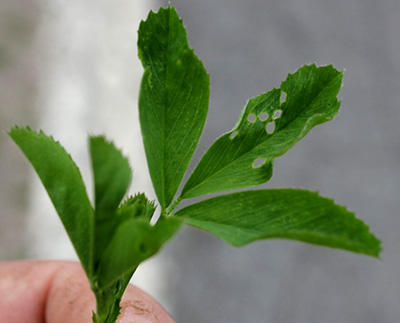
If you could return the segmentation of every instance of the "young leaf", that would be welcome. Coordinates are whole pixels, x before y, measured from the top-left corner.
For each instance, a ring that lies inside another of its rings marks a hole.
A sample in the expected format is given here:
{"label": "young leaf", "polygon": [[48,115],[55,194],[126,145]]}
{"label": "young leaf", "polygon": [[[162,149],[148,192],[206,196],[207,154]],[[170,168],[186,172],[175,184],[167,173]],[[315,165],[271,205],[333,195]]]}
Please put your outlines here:
{"label": "young leaf", "polygon": [[[281,85],[281,89],[275,89],[250,100],[243,111],[235,127],[229,132],[220,137],[209,149],[203,157],[185,185],[181,197],[188,198],[212,193],[257,185],[268,181],[272,175],[273,160],[284,153],[308,133],[312,127],[330,120],[337,114],[340,104],[336,98],[341,87],[342,73],[330,66],[320,67],[312,66],[305,66],[287,78]],[[286,101],[281,102],[281,96],[282,92],[286,93]]]}
{"label": "young leaf", "polygon": [[146,20],[140,24],[138,46],[139,56],[145,69],[140,89],[139,104],[139,112],[142,134],[151,177],[159,202],[163,208],[167,207],[172,201],[197,145],[204,126],[208,109],[209,89],[209,77],[201,62],[189,47],[185,29],[182,22],[174,8],[161,8],[158,13],[151,12]]}
{"label": "young leaf", "polygon": [[89,145],[94,179],[95,195],[95,245],[94,258],[96,263],[99,259],[101,254],[111,239],[118,224],[118,219],[116,216],[116,212],[129,186],[132,174],[130,166],[128,161],[114,145],[101,136],[89,136]]}
{"label": "young leaf", "polygon": [[11,137],[20,148],[33,166],[40,178],[68,234],[82,264],[89,277],[91,277],[92,265],[91,261],[93,249],[93,234],[94,220],[93,209],[88,198],[86,190],[79,170],[71,158],[60,144],[44,134],[43,132],[37,133],[27,128],[23,128],[13,127],[9,133]]}
{"label": "young leaf", "polygon": [[161,219],[155,226],[151,226],[147,220],[139,217],[127,220],[120,224],[116,231],[112,241],[104,252],[99,266],[98,275],[99,288],[105,288],[127,273],[133,271],[143,261],[157,253],[164,243],[166,242],[178,231],[182,224],[181,219],[173,218]]}
{"label": "young leaf", "polygon": [[248,191],[215,197],[186,207],[177,212],[176,216],[183,218],[185,223],[209,232],[235,246],[241,246],[255,240],[271,238],[279,238],[292,239],[314,244],[343,249],[377,257],[381,249],[379,240],[369,232],[368,227],[361,221],[355,218],[354,214],[348,211],[344,207],[337,205],[331,200],[324,198],[313,192],[295,189],[272,189]]}
{"label": "young leaf", "polygon": [[118,210],[118,216],[124,219],[140,217],[146,218],[149,222],[153,215],[156,208],[154,202],[150,202],[143,193],[127,198],[123,203]]}

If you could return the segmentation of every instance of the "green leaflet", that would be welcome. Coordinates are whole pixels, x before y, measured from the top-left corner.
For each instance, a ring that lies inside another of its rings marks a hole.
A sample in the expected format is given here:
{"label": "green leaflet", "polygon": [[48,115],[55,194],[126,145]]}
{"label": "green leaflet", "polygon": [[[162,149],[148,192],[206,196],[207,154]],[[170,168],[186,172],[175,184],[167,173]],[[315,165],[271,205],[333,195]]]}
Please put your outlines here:
{"label": "green leaflet", "polygon": [[187,168],[198,142],[205,123],[208,109],[209,89],[209,77],[201,62],[189,47],[185,29],[182,22],[174,8],[165,8],[161,8],[158,13],[150,12],[148,18],[140,24],[138,46],[139,56],[145,69],[140,89],[139,104],[139,115],[144,144],[150,173],[155,191],[163,209],[171,203]]}
{"label": "green leaflet", "polygon": [[[319,67],[312,65],[301,68],[295,74],[290,74],[282,84],[280,89],[276,89],[249,100],[236,125],[231,131],[223,135],[209,148],[188,180],[183,189],[181,198],[189,198],[216,192],[224,191],[256,185],[268,181],[272,175],[273,160],[284,153],[308,133],[314,126],[330,120],[337,114],[340,104],[336,98],[341,87],[342,74],[331,66]],[[286,101],[281,102],[281,92],[286,93]]]}
{"label": "green leaflet", "polygon": [[337,205],[331,200],[324,198],[313,192],[295,189],[272,189],[270,190],[258,190],[241,192],[212,198],[186,207],[177,212],[176,216],[183,218],[185,223],[211,233],[223,240],[235,246],[241,246],[258,239],[277,238],[292,239],[315,244],[352,251],[377,257],[381,249],[379,240],[369,232],[368,227],[361,221],[355,218],[354,214],[348,211],[344,207]]}
{"label": "green leaflet", "polygon": [[112,143],[107,141],[103,136],[89,136],[89,148],[91,157],[94,181],[95,201],[95,243],[94,260],[95,266],[98,261],[103,251],[110,241],[119,222],[119,218],[115,217],[119,205],[127,191],[131,180],[132,174],[128,160],[115,147]]}
{"label": "green leaflet", "polygon": [[104,252],[100,263],[98,272],[99,286],[101,289],[106,287],[114,282],[123,275],[134,270],[143,261],[157,253],[161,246],[171,238],[180,228],[182,224],[181,219],[174,218],[162,219],[153,227],[144,218],[136,218],[130,219],[124,222],[118,227],[112,240],[108,247]]}
{"label": "green leaflet", "polygon": [[93,234],[94,220],[93,209],[88,198],[86,190],[79,170],[71,158],[60,144],[44,134],[43,132],[37,133],[27,128],[23,128],[13,127],[9,133],[11,137],[23,152],[34,168],[39,176],[68,234],[82,264],[88,276],[91,277],[92,271]]}
{"label": "green leaflet", "polygon": [[111,212],[115,212],[122,200],[129,186],[132,177],[131,170],[128,160],[122,155],[120,151],[116,149],[113,143],[109,142],[102,136],[89,136],[89,145],[94,179],[95,193],[95,206],[96,212],[100,212],[104,213]]}

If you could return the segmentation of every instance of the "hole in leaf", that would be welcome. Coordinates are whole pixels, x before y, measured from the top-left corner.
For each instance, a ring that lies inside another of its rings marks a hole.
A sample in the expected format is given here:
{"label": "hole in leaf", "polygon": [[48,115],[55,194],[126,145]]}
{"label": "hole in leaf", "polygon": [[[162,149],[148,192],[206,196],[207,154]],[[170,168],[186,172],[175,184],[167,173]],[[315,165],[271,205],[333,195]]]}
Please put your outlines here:
{"label": "hole in leaf", "polygon": [[235,131],[231,133],[230,138],[232,140],[237,136],[238,132],[236,131]]}
{"label": "hole in leaf", "polygon": [[275,122],[273,121],[271,122],[269,122],[266,126],[266,130],[268,134],[272,134],[274,132],[275,128]]}
{"label": "hole in leaf", "polygon": [[259,119],[262,121],[266,121],[268,119],[269,115],[266,113],[264,112],[260,114]]}
{"label": "hole in leaf", "polygon": [[282,91],[281,92],[281,100],[280,98],[281,103],[285,102],[286,100],[286,93]]}
{"label": "hole in leaf", "polygon": [[282,115],[282,110],[276,110],[274,113],[273,118],[274,120],[278,118]]}
{"label": "hole in leaf", "polygon": [[252,168],[256,168],[260,167],[265,164],[266,161],[265,158],[259,158],[254,161],[252,166],[254,167]]}
{"label": "hole in leaf", "polygon": [[256,121],[256,116],[253,114],[249,114],[248,119],[247,117],[248,122],[253,123]]}

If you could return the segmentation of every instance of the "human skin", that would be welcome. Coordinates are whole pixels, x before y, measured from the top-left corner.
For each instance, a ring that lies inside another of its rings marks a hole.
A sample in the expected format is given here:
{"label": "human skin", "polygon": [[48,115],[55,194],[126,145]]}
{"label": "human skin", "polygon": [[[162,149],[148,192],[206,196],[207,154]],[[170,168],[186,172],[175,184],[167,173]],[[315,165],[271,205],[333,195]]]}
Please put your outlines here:
{"label": "human skin", "polygon": [[[0,322],[15,323],[25,322],[36,323],[70,323],[92,323],[92,312],[95,308],[95,298],[90,289],[89,283],[81,266],[77,262],[59,261],[21,261],[15,262],[0,263]],[[121,302],[121,313],[117,321],[119,323],[176,323],[171,317],[152,297],[133,285],[129,285],[126,290]]]}

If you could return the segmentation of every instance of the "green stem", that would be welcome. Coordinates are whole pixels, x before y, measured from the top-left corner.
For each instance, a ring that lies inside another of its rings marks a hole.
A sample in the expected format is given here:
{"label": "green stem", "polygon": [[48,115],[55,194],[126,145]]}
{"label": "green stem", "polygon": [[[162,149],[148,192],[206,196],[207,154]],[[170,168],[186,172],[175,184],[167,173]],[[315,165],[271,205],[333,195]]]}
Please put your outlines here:
{"label": "green stem", "polygon": [[120,299],[115,298],[113,294],[110,289],[103,291],[95,291],[96,301],[96,313],[93,313],[93,323],[115,323],[120,311],[119,303]]}
{"label": "green stem", "polygon": [[92,285],[92,289],[95,295],[96,299],[96,313],[93,313],[93,318],[92,316],[93,323],[115,323],[120,312],[120,303],[123,294],[131,278],[136,270],[136,267],[130,272],[123,276],[116,282],[109,286],[104,289],[100,289],[93,286]]}
{"label": "green stem", "polygon": [[167,208],[162,210],[161,215],[162,216],[168,217],[172,216],[173,213],[178,206],[182,200],[182,199],[180,196],[173,201],[171,203]]}

